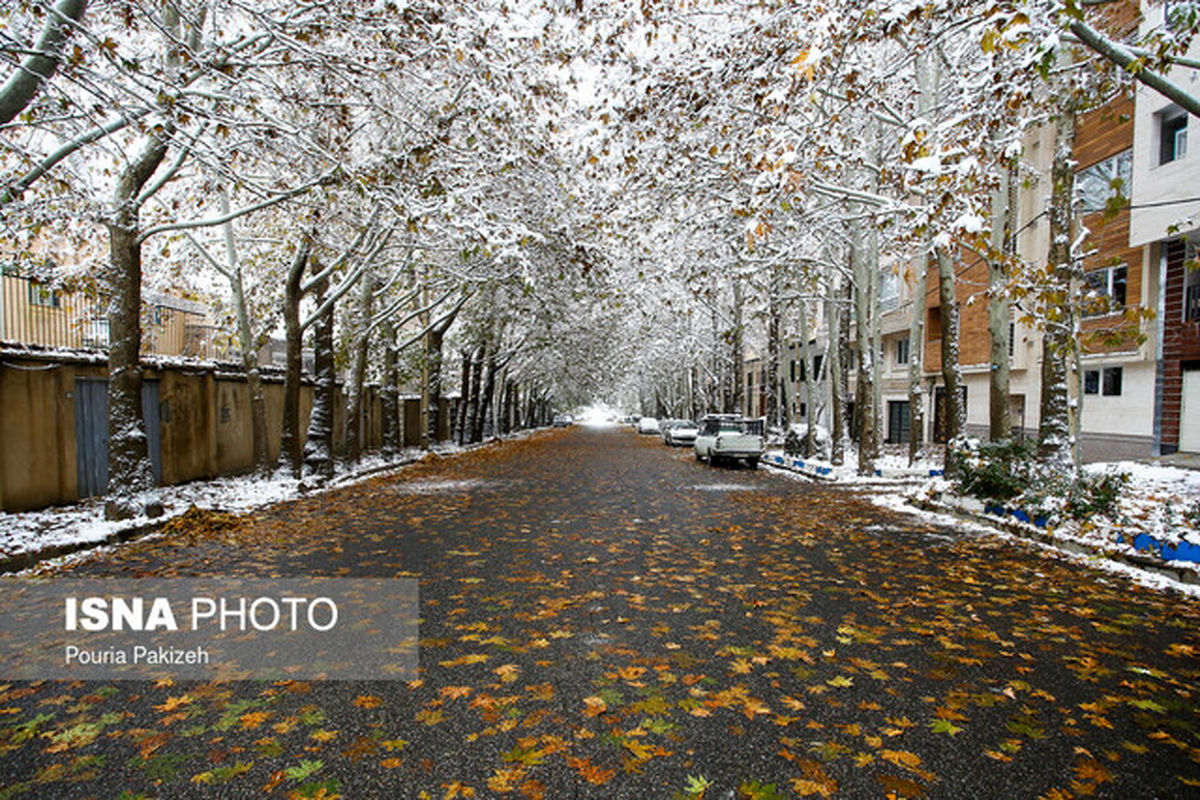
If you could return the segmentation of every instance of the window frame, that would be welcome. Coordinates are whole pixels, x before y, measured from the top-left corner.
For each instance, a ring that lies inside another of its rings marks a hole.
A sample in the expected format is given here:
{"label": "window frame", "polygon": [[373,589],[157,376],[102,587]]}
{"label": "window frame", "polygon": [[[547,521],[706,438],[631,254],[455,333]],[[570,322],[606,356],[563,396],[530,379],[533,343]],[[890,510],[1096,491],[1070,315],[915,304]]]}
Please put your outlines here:
{"label": "window frame", "polygon": [[[1083,318],[1091,318],[1123,313],[1128,306],[1128,265],[1123,263],[1090,270],[1084,273],[1084,282],[1089,291],[1093,291],[1108,299],[1108,307],[1102,310],[1092,311],[1084,310]],[[1118,285],[1123,286],[1119,302],[1114,293]],[[1098,285],[1094,277],[1104,275],[1102,285]],[[1120,281],[1116,280],[1119,272],[1123,273]]]}
{"label": "window frame", "polygon": [[1102,368],[1101,381],[1101,396],[1121,396],[1123,393],[1123,366],[1111,366]]}
{"label": "window frame", "polygon": [[[1105,210],[1114,198],[1129,199],[1132,195],[1132,186],[1133,152],[1132,148],[1127,148],[1076,172],[1075,179],[1074,199],[1083,214],[1100,212]],[[1099,190],[1103,187],[1103,199],[1099,200]]]}
{"label": "window frame", "polygon": [[46,283],[34,280],[27,280],[29,305],[37,308],[56,309],[61,307],[61,298],[58,290]]}
{"label": "window frame", "polygon": [[1182,160],[1187,157],[1188,119],[1188,113],[1174,104],[1160,111],[1155,114],[1158,148],[1157,166],[1161,166]]}

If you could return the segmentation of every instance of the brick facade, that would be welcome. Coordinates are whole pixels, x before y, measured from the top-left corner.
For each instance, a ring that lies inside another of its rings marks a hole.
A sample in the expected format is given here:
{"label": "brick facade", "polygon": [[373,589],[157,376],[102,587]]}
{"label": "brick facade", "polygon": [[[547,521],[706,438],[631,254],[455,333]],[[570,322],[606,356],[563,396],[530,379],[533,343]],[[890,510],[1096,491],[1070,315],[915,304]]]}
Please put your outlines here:
{"label": "brick facade", "polygon": [[1161,448],[1164,455],[1178,450],[1181,410],[1182,376],[1184,368],[1200,368],[1200,319],[1184,320],[1184,293],[1187,249],[1182,239],[1162,243],[1166,253],[1167,269],[1163,309],[1163,318],[1161,414]]}

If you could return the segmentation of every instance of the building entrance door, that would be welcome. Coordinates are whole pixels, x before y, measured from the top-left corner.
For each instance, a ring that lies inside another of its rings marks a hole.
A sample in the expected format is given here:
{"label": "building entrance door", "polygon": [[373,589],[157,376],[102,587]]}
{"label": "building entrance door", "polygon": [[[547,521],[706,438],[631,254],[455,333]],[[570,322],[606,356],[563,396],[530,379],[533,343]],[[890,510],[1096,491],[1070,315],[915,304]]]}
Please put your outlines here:
{"label": "building entrance door", "polygon": [[1184,369],[1182,373],[1182,386],[1180,411],[1179,450],[1185,452],[1200,453],[1200,369]]}

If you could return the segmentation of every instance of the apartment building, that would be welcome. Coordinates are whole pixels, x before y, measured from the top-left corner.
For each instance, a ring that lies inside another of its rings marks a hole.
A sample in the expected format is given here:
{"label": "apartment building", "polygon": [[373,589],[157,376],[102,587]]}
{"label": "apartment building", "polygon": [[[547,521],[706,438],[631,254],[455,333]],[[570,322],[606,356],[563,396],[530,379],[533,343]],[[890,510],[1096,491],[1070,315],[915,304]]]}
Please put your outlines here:
{"label": "apartment building", "polygon": [[[1155,369],[1155,394],[1151,421],[1155,453],[1200,452],[1200,272],[1194,267],[1200,238],[1200,121],[1152,90],[1139,86],[1135,95],[1132,148],[1132,180],[1129,245],[1144,250],[1147,275],[1158,289],[1155,299],[1156,318],[1151,336]],[[1143,2],[1143,27],[1174,24],[1170,11],[1178,2]],[[1167,76],[1194,96],[1200,96],[1200,70],[1177,66]],[[1200,60],[1200,46],[1194,41],[1188,56]]]}

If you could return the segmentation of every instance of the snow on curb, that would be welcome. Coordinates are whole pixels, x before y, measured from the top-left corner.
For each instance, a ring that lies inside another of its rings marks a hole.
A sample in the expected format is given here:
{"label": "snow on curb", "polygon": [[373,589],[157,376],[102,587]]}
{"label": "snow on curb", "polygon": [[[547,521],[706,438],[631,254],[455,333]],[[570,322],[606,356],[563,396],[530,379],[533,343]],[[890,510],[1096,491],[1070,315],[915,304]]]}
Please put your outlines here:
{"label": "snow on curb", "polygon": [[821,460],[789,456],[778,452],[767,452],[760,457],[760,461],[768,466],[798,474],[819,481],[825,482],[878,484],[883,483],[906,483],[941,476],[943,471],[939,468],[881,466],[875,469],[872,475],[860,476],[850,467],[846,465],[835,466]]}

